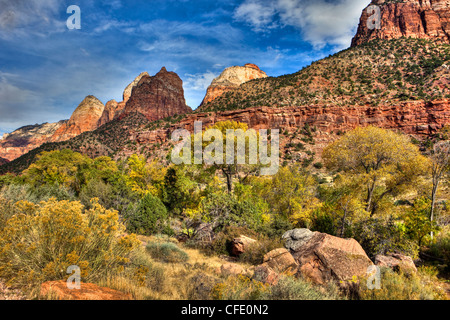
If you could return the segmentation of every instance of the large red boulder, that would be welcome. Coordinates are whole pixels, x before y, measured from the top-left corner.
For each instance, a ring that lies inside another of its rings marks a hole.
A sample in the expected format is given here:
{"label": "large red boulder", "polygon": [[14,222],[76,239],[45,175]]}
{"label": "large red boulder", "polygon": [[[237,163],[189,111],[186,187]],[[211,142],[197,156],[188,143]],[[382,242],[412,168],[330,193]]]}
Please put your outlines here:
{"label": "large red boulder", "polygon": [[346,239],[340,238],[323,233],[315,232],[311,234],[308,232],[302,232],[306,236],[300,238],[301,246],[291,236],[296,234],[291,230],[283,236],[287,241],[287,246],[298,265],[298,274],[310,279],[314,282],[319,284],[323,284],[330,280],[345,281],[352,280],[358,277],[367,275],[367,270],[369,266],[373,264],[359,243],[353,239]]}

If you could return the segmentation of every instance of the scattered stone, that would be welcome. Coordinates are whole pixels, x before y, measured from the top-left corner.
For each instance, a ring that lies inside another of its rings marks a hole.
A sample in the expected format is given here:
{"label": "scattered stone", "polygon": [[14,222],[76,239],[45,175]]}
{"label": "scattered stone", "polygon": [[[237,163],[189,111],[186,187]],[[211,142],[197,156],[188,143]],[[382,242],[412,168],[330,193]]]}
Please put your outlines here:
{"label": "scattered stone", "polygon": [[221,274],[225,276],[231,276],[235,275],[244,274],[246,273],[246,271],[241,265],[234,263],[225,263],[227,264],[223,264],[220,269],[221,270]]}
{"label": "scattered stone", "polygon": [[278,283],[279,279],[279,274],[276,272],[270,267],[265,263],[262,264],[254,268],[254,273],[252,279],[259,281],[263,283],[271,285],[275,285]]}
{"label": "scattered stone", "polygon": [[240,237],[233,239],[231,246],[231,254],[235,256],[238,256],[245,252],[247,248],[256,242],[257,241],[253,239],[242,235]]}
{"label": "scattered stone", "polygon": [[396,253],[384,255],[377,255],[375,258],[375,265],[382,267],[387,267],[393,269],[394,271],[413,272],[417,272],[417,269],[412,258],[408,256]]}
{"label": "scattered stone", "polygon": [[293,271],[299,266],[291,254],[287,249],[283,248],[279,248],[271,251],[264,256],[264,263],[275,271],[281,273],[287,271]]}
{"label": "scattered stone", "polygon": [[127,294],[119,291],[104,287],[99,286],[91,283],[81,283],[81,289],[68,289],[66,281],[61,280],[59,281],[51,281],[43,283],[41,286],[40,294],[43,296],[51,296],[55,295],[60,300],[131,300],[132,298],[131,294]]}

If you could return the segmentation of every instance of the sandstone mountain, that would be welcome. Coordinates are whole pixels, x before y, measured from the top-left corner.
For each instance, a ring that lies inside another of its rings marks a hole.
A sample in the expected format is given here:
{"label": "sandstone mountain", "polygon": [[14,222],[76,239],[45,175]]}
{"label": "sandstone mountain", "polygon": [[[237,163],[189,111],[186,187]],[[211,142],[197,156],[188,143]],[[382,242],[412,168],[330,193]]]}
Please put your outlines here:
{"label": "sandstone mountain", "polygon": [[372,19],[374,12],[370,10],[365,9],[361,17],[357,33],[352,41],[352,47],[374,39],[394,39],[402,37],[406,37],[428,39],[438,42],[450,43],[450,0],[406,0],[402,1],[386,0],[373,0],[370,6],[376,5],[380,8],[381,18],[381,23],[380,28],[367,27],[373,19]]}
{"label": "sandstone mountain", "polygon": [[130,98],[126,103],[125,109],[119,118],[123,118],[133,113],[142,113],[150,122],[177,115],[189,113],[193,110],[186,105],[182,80],[176,73],[167,71],[164,66],[155,76],[143,75],[136,85],[133,86]]}
{"label": "sandstone mountain", "polygon": [[203,106],[208,103],[227,92],[239,87],[242,84],[251,80],[262,78],[267,78],[267,74],[263,71],[257,66],[253,64],[246,64],[243,66],[235,66],[227,68],[222,72],[220,76],[214,79],[209,87],[208,87],[206,95],[201,104],[198,110],[202,110]]}
{"label": "sandstone mountain", "polygon": [[126,104],[131,96],[133,88],[138,84],[142,77],[150,75],[146,72],[143,72],[130,83],[125,89],[123,93],[123,101],[119,102],[115,101],[116,100],[111,100],[106,103],[104,111],[98,122],[97,126],[99,127],[103,125],[108,122],[118,118],[123,112],[125,108]]}
{"label": "sandstone mountain", "polygon": [[97,128],[97,124],[104,111],[105,107],[102,102],[95,97],[91,95],[85,98],[79,105],[73,113],[71,117],[68,122],[64,123],[53,135],[50,140],[51,142],[59,141],[63,141],[68,140],[84,132],[89,131],[95,130]]}
{"label": "sandstone mountain", "polygon": [[67,122],[67,120],[63,120],[56,123],[46,123],[39,125],[31,125],[22,127],[9,134],[4,134],[2,139],[0,139],[0,157],[4,158],[11,161],[32,150],[38,147],[49,140],[58,129]]}

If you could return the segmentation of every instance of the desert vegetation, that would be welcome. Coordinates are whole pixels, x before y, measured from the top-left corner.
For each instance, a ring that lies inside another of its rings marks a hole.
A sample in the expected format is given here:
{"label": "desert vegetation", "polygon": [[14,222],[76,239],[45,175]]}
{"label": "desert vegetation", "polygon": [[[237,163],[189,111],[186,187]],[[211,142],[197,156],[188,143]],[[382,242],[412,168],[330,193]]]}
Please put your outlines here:
{"label": "desert vegetation", "polygon": [[[314,169],[324,171],[327,179],[320,179],[301,163],[282,166],[274,176],[259,176],[253,167],[228,168],[200,165],[166,165],[134,153],[125,161],[118,161],[106,156],[90,157],[68,149],[42,152],[33,163],[20,173],[0,175],[0,279],[8,286],[22,291],[26,298],[50,298],[40,294],[40,285],[46,281],[67,280],[66,269],[71,265],[80,266],[82,282],[94,283],[129,294],[132,299],[445,299],[448,288],[450,251],[449,168],[448,138],[444,129],[426,148],[420,148],[406,135],[374,127],[365,127],[348,132],[324,149],[322,160]],[[415,259],[418,270],[412,273],[382,267],[381,289],[369,291],[364,278],[356,279],[350,290],[342,290],[334,280],[320,285],[292,271],[282,273],[276,283],[268,283],[251,274],[263,261],[266,253],[284,246],[282,234],[295,228],[305,228],[338,237],[356,239],[372,261],[377,255],[400,253]],[[243,254],[233,256],[231,248],[234,239],[243,235],[256,241]],[[224,273],[223,266],[231,261],[239,267],[241,272]],[[436,178],[436,167],[440,167],[438,184]]]}

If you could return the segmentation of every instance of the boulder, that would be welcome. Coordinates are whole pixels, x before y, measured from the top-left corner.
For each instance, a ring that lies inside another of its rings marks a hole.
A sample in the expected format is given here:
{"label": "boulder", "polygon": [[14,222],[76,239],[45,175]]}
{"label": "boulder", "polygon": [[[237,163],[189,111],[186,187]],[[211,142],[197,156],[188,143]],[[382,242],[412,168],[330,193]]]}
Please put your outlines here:
{"label": "boulder", "polygon": [[227,264],[223,264],[220,269],[222,275],[226,276],[230,276],[242,274],[246,273],[245,269],[240,265],[235,263],[225,263]]}
{"label": "boulder", "polygon": [[81,283],[81,289],[68,289],[66,281],[61,280],[59,281],[50,281],[46,282],[41,285],[40,293],[44,296],[49,295],[56,295],[59,300],[131,300],[132,296],[128,294],[115,290],[109,288],[103,287],[90,283]]}
{"label": "boulder", "polygon": [[344,281],[351,280],[355,277],[365,276],[367,273],[367,269],[372,263],[359,243],[353,239],[346,239],[340,238],[323,233],[316,232],[310,233],[305,230],[298,231],[292,230],[292,232],[287,232],[284,236],[288,248],[298,265],[298,274],[308,278],[314,282],[319,284],[323,284],[330,280]]}
{"label": "boulder", "polygon": [[235,256],[239,256],[240,254],[244,253],[247,248],[257,241],[253,239],[242,235],[240,237],[233,239],[231,246],[231,254]]}
{"label": "boulder", "polygon": [[279,274],[272,269],[268,264],[264,263],[254,268],[254,273],[252,279],[264,283],[264,284],[275,285],[278,283],[279,279]]}
{"label": "boulder", "polygon": [[271,251],[264,256],[264,263],[276,272],[281,273],[287,271],[294,271],[299,266],[291,254],[287,249],[283,248],[279,248]]}
{"label": "boulder", "polygon": [[412,258],[408,256],[396,253],[385,255],[377,255],[375,258],[375,265],[382,267],[387,267],[393,269],[394,271],[413,272],[417,272],[417,269],[414,263]]}
{"label": "boulder", "polygon": [[312,232],[308,229],[303,228],[301,229],[296,229],[285,232],[282,237],[285,241],[285,247],[290,250],[292,251],[296,251],[304,244],[310,240],[314,233]]}

